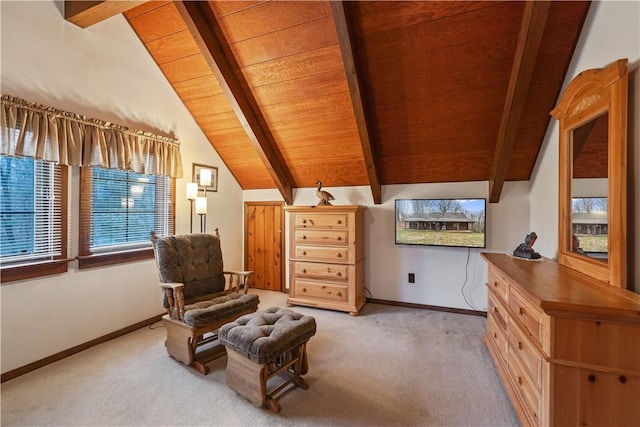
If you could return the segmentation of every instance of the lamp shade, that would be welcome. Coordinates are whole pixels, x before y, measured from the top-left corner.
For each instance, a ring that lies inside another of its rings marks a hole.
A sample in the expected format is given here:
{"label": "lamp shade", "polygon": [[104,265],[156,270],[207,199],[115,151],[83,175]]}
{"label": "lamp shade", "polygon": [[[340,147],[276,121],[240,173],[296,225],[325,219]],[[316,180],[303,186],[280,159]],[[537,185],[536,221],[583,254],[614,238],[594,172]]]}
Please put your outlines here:
{"label": "lamp shade", "polygon": [[197,214],[206,214],[207,212],[207,198],[205,197],[197,197],[196,200],[196,205],[195,209]]}
{"label": "lamp shade", "polygon": [[197,197],[198,188],[198,184],[196,183],[187,183],[186,186],[186,198],[189,200],[195,200]]}
{"label": "lamp shade", "polygon": [[200,172],[200,185],[205,187],[210,186],[211,186],[211,180],[212,174],[210,169],[201,169]]}

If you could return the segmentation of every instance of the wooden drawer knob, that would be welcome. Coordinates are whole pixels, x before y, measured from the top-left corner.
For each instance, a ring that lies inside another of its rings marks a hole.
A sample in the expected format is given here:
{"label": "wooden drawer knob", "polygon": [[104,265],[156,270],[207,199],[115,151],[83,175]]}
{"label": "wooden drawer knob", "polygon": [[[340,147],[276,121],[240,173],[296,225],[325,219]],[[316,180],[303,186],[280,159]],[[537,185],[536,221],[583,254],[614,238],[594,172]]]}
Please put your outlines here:
{"label": "wooden drawer knob", "polygon": [[306,218],[305,220],[304,218],[302,221],[303,224],[306,224],[307,222]]}
{"label": "wooden drawer knob", "polygon": [[340,220],[336,220],[336,224],[338,224],[338,225],[342,223],[342,221]]}
{"label": "wooden drawer knob", "polygon": [[521,385],[522,385],[523,382],[522,377],[519,376],[518,379],[518,384]]}
{"label": "wooden drawer knob", "polygon": [[591,373],[588,377],[588,381],[592,383],[594,383],[596,380],[596,376],[592,374]]}
{"label": "wooden drawer knob", "polygon": [[494,338],[497,339],[497,333],[494,332],[493,335]]}
{"label": "wooden drawer knob", "polygon": [[302,254],[303,256],[308,254],[307,253],[306,251],[302,251]]}
{"label": "wooden drawer knob", "polygon": [[522,342],[518,342],[517,345],[518,349],[521,350],[522,350],[523,346],[522,347]]}
{"label": "wooden drawer knob", "polygon": [[307,270],[306,269],[302,269],[302,273],[307,273]]}
{"label": "wooden drawer knob", "polygon": [[625,384],[627,380],[625,376],[620,376],[619,379],[620,382],[624,384],[624,382]]}
{"label": "wooden drawer knob", "polygon": [[336,257],[340,258],[342,256],[341,253],[336,253]]}
{"label": "wooden drawer knob", "polygon": [[306,288],[302,288],[303,293],[304,292],[307,292],[307,289]]}
{"label": "wooden drawer knob", "polygon": [[518,312],[519,315],[524,315],[525,311],[523,307],[519,307]]}
{"label": "wooden drawer knob", "polygon": [[494,287],[498,287],[498,282],[494,282]]}
{"label": "wooden drawer knob", "polygon": [[341,272],[336,272],[336,276],[339,276],[337,277],[341,276]]}
{"label": "wooden drawer knob", "polygon": [[341,237],[340,236],[336,236],[336,240],[339,241],[341,240]]}
{"label": "wooden drawer knob", "polygon": [[336,296],[340,297],[341,296],[342,296],[341,292],[336,292]]}
{"label": "wooden drawer knob", "polygon": [[301,237],[303,240],[307,239],[306,235],[302,235]]}

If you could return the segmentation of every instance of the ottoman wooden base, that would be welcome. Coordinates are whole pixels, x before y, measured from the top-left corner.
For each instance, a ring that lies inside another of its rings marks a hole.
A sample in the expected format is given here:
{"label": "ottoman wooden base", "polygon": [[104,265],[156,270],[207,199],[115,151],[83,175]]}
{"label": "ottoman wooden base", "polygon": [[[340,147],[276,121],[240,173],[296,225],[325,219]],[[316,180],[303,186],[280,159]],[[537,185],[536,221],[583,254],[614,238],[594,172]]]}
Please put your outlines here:
{"label": "ottoman wooden base", "polygon": [[219,334],[220,342],[226,347],[228,355],[227,370],[227,385],[258,407],[265,406],[277,413],[281,410],[276,398],[290,383],[307,390],[307,383],[300,377],[308,372],[308,364],[306,352],[306,344],[316,331],[316,323],[314,318],[283,308],[272,307],[265,310],[243,316],[221,327]]}
{"label": "ottoman wooden base", "polygon": [[[276,362],[262,364],[254,362],[231,348],[227,348],[228,359],[226,373],[228,386],[258,407],[265,407],[276,413],[280,412],[280,406],[277,400],[278,395],[285,390],[288,385],[293,384],[303,389],[308,389],[308,385],[301,376],[308,372],[308,363],[306,353],[306,342],[276,358]],[[271,390],[268,390],[270,378],[277,382],[276,377],[283,380]]]}

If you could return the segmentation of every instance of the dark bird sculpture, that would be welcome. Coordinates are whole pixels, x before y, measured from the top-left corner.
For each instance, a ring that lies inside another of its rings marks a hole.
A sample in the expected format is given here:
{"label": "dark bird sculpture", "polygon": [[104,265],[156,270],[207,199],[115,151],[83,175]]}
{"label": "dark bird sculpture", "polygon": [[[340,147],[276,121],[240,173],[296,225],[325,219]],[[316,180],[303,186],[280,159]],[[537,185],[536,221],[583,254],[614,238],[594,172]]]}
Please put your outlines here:
{"label": "dark bird sculpture", "polygon": [[322,183],[318,179],[317,183],[318,187],[317,186],[316,194],[320,200],[317,205],[331,205],[330,201],[335,200],[333,196],[333,195],[326,191],[322,190]]}

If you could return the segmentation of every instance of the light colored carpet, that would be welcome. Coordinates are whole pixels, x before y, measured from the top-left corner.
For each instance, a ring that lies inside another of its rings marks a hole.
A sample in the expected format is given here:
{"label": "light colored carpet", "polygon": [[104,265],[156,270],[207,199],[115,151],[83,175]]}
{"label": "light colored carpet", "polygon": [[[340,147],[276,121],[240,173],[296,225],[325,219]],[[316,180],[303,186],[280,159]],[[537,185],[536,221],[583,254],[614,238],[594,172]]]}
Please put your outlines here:
{"label": "light colored carpet", "polygon": [[[479,317],[373,304],[367,304],[357,318],[344,313],[294,306],[295,311],[314,316],[317,322],[317,333],[308,343],[310,367],[306,378],[310,390],[292,389],[279,399],[282,409],[279,415],[255,407],[227,387],[225,381],[226,356],[210,363],[211,373],[205,376],[172,360],[166,353],[163,345],[165,332],[163,328],[145,328],[98,346],[2,384],[1,391],[1,426],[209,426],[360,426],[518,426],[518,421],[481,339],[486,319]],[[261,296],[261,309],[271,306],[285,306],[286,294],[251,290]]]}

